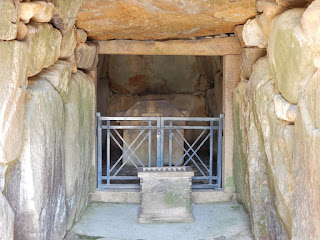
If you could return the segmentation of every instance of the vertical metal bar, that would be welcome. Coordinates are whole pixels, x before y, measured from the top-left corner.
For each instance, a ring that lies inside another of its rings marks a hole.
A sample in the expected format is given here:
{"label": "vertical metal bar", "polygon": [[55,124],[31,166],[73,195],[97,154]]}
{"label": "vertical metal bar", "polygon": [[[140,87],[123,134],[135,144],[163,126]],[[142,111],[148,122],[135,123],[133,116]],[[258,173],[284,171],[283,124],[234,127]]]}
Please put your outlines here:
{"label": "vertical metal bar", "polygon": [[[172,164],[172,129],[170,129],[169,132],[169,165],[171,168]],[[170,127],[172,127],[172,120],[170,120]]]}
{"label": "vertical metal bar", "polygon": [[97,183],[98,185],[98,189],[101,189],[102,185],[102,122],[100,118],[101,117],[101,113],[99,112],[96,113],[97,119],[97,143],[98,147],[97,152],[97,171],[98,179]]}
{"label": "vertical metal bar", "polygon": [[220,114],[219,120],[218,141],[218,148],[217,165],[217,184],[218,188],[221,188],[221,178],[222,160],[222,134],[223,122],[224,114]]}
{"label": "vertical metal bar", "polygon": [[161,136],[161,165],[160,165],[161,167],[164,166],[164,122],[163,118],[160,117],[161,125],[161,134],[160,132]]}
{"label": "vertical metal bar", "polygon": [[[151,154],[152,142],[151,135],[152,137],[151,132],[151,128],[150,129],[149,127],[148,137],[149,138],[148,141],[148,167],[151,167]],[[152,122],[151,121],[147,121],[150,123],[148,124],[149,126],[150,127],[152,126]]]}
{"label": "vertical metal bar", "polygon": [[111,162],[110,155],[110,120],[107,120],[107,184],[110,184],[110,166]]}
{"label": "vertical metal bar", "polygon": [[157,157],[156,165],[157,167],[161,166],[161,134],[160,130],[161,126],[160,119],[161,118],[157,119],[157,133],[156,131],[157,137],[157,150],[156,159]]}
{"label": "vertical metal bar", "polygon": [[210,145],[210,156],[209,163],[210,167],[209,171],[210,169],[209,176],[209,184],[212,184],[213,170],[213,122],[211,119],[210,124],[210,143],[209,141]]}

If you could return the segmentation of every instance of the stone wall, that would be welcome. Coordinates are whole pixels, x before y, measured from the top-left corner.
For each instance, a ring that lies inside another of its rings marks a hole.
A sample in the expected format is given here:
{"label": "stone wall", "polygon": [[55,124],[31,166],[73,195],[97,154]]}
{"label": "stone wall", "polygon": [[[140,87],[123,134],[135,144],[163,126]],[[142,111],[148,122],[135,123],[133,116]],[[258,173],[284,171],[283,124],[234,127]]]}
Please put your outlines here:
{"label": "stone wall", "polygon": [[0,2],[0,43],[1,55],[0,66],[1,70],[0,81],[0,219],[0,238],[5,240],[52,239],[62,239],[66,232],[81,215],[88,204],[89,178],[95,142],[95,83],[89,75],[96,66],[97,47],[86,42],[86,31],[75,28],[75,22],[82,0],[64,1],[60,0],[44,1],[33,1],[5,0]]}
{"label": "stone wall", "polygon": [[241,64],[242,80],[234,91],[234,126],[235,130],[234,153],[234,175],[238,199],[250,213],[253,232],[255,239],[320,239],[320,233],[319,229],[320,217],[318,208],[320,201],[320,193],[318,184],[320,175],[319,162],[320,125],[319,84],[319,46],[320,0],[315,0],[311,4],[305,1],[259,1],[257,3],[258,12],[262,13],[242,26],[237,27],[239,37],[243,39],[244,48],[241,57]]}

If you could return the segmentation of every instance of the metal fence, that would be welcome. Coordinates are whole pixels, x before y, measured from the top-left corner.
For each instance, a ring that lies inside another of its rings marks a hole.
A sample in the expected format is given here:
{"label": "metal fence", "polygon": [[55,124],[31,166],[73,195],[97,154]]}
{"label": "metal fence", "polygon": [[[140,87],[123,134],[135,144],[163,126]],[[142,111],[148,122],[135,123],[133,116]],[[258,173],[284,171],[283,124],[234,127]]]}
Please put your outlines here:
{"label": "metal fence", "polygon": [[139,179],[137,176],[138,167],[186,166],[191,166],[195,172],[192,188],[221,188],[222,129],[223,113],[219,118],[199,117],[103,117],[97,112],[98,127],[97,129],[98,157],[98,189],[115,188],[139,188]]}

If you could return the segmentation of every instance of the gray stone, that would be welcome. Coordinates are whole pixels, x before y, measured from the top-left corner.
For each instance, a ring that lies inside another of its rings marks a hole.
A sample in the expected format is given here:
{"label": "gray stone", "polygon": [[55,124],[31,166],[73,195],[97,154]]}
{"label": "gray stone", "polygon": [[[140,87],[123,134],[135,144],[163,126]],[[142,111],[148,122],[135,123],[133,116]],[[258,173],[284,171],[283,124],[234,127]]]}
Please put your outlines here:
{"label": "gray stone", "polygon": [[46,68],[54,64],[55,61],[59,58],[61,41],[62,37],[60,32],[56,29],[53,28],[51,24],[43,23],[29,23],[28,26],[28,34],[25,40],[29,45],[28,58],[28,62],[27,75],[28,77],[33,76],[39,73],[44,68]]}
{"label": "gray stone", "polygon": [[8,202],[0,190],[0,226],[1,240],[13,240],[14,238],[14,214]]}
{"label": "gray stone", "polygon": [[140,223],[157,223],[162,222],[166,223],[173,222],[193,222],[194,220],[192,213],[191,201],[192,183],[192,178],[195,174],[190,167],[150,167],[148,168],[139,168],[138,172],[138,176],[140,179],[141,190],[140,194],[141,198],[140,214],[138,219]]}
{"label": "gray stone", "polygon": [[281,95],[282,94],[276,94],[275,93],[274,98],[275,111],[278,118],[289,122],[294,122],[297,112],[297,105],[294,105],[286,101]]}
{"label": "gray stone", "polygon": [[29,78],[30,81],[39,79],[46,80],[58,91],[64,103],[65,102],[67,101],[68,93],[68,84],[71,78],[71,65],[70,63],[66,61],[58,60],[56,63],[48,68],[43,69],[40,73],[33,77]]}
{"label": "gray stone", "polygon": [[27,79],[26,77],[27,61],[28,57],[27,53],[28,47],[26,43],[15,41],[0,41],[1,56],[0,65],[1,72],[0,79],[1,84],[0,93],[0,163],[7,163],[16,159],[20,154],[23,142],[23,130],[24,112],[25,91]]}
{"label": "gray stone", "polygon": [[320,239],[320,231],[319,227],[320,223],[320,213],[318,209],[320,196],[319,182],[320,180],[320,165],[319,167],[320,145],[320,90],[319,86],[320,82],[320,73],[319,69],[308,83],[302,94],[302,96],[298,105],[299,109],[294,127],[295,134],[293,161],[294,187],[292,201],[292,222],[293,226],[292,237],[293,240],[308,239]]}
{"label": "gray stone", "polygon": [[67,228],[70,229],[74,222],[78,221],[88,204],[89,180],[89,174],[93,156],[94,156],[95,134],[95,86],[91,78],[80,70],[77,73],[72,75],[71,81],[69,83],[69,93],[68,100],[64,107],[65,115],[64,145],[65,149],[65,165],[66,187],[67,223]]}
{"label": "gray stone", "polygon": [[60,96],[50,83],[44,80],[37,80],[39,81],[29,82],[27,93],[26,116],[24,123],[24,143],[23,150],[18,160],[11,165],[7,175],[5,194],[16,216],[14,227],[15,229],[15,240],[60,240],[64,237],[66,230],[65,180],[64,173],[64,161],[63,142],[64,120],[63,104]]}
{"label": "gray stone", "polygon": [[17,8],[19,3],[18,1],[8,0],[3,0],[1,1],[0,2],[0,12],[1,16],[0,21],[0,40],[11,40],[15,39],[17,35],[18,23],[18,10]]}
{"label": "gray stone", "polygon": [[240,68],[241,66],[241,74],[242,74],[244,78],[248,80],[250,77],[252,72],[253,66],[259,58],[260,58],[266,55],[266,51],[265,49],[255,48],[243,48],[241,55],[241,63]]}
{"label": "gray stone", "polygon": [[69,1],[61,0],[51,0],[51,1],[54,5],[54,11],[52,21],[53,25],[60,30],[63,35],[65,35],[73,26],[74,25],[77,18],[78,13],[82,4],[83,0],[67,0]]}
{"label": "gray stone", "polygon": [[200,76],[201,74],[196,56],[125,56],[119,55],[117,56],[110,56],[108,60],[109,79],[111,90],[116,93],[125,94],[131,94],[160,93],[192,93],[199,90],[198,88]]}
{"label": "gray stone", "polygon": [[73,28],[71,28],[62,38],[61,46],[60,50],[60,54],[59,58],[62,59],[67,59],[71,57],[74,53],[75,48],[77,44],[76,31],[75,27]]}
{"label": "gray stone", "polygon": [[314,65],[315,51],[311,48],[309,43],[302,32],[301,27],[301,20],[305,9],[291,9],[276,17],[272,24],[268,47],[268,57],[270,69],[272,73],[277,87],[284,98],[288,101],[294,104],[297,104],[304,88],[306,84],[316,70]]}
{"label": "gray stone", "polygon": [[4,189],[5,183],[5,175],[7,167],[8,167],[7,164],[0,164],[0,191],[1,193]]}
{"label": "gray stone", "polygon": [[78,68],[87,70],[91,70],[94,66],[96,60],[97,52],[97,48],[96,46],[92,44],[88,44],[82,43],[83,44],[79,44],[75,49],[75,57],[77,65]]}
{"label": "gray stone", "polygon": [[83,43],[85,43],[87,39],[87,32],[86,34],[85,30],[81,29],[76,29],[76,34],[77,42],[78,44]]}

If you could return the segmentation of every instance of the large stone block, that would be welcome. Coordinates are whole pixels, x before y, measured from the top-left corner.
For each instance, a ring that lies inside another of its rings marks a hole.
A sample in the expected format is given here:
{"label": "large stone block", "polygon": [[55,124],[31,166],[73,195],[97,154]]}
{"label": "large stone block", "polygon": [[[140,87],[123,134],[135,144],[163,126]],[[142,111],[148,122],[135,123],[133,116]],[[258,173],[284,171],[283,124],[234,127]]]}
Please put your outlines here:
{"label": "large stone block", "polygon": [[116,93],[125,94],[142,94],[147,92],[150,93],[190,93],[198,91],[199,80],[201,73],[197,59],[195,56],[124,56],[118,55],[118,56],[109,56],[107,65],[109,72],[109,79],[111,90]]}
{"label": "large stone block", "polygon": [[32,2],[22,2],[21,4],[19,18],[25,23],[29,23],[30,20],[34,22],[40,22],[42,23],[51,21],[54,7],[52,3],[43,1],[36,1]]}
{"label": "large stone block", "polygon": [[0,79],[1,86],[0,91],[0,163],[7,163],[14,160],[18,157],[22,147],[23,141],[23,129],[24,111],[24,101],[26,84],[27,80],[26,75],[28,54],[27,56],[28,47],[26,43],[15,41],[0,41],[1,56],[0,65],[1,72]]}
{"label": "large stone block", "polygon": [[319,29],[320,21],[320,1],[318,0],[312,2],[310,6],[305,11],[301,20],[301,24],[303,32],[305,33],[306,37],[313,46],[315,50],[319,52],[320,50],[320,27]]}
{"label": "large stone block", "polygon": [[299,110],[294,127],[295,131],[294,156],[293,160],[294,186],[292,205],[293,228],[292,239],[296,240],[303,239],[320,239],[320,231],[319,227],[320,223],[320,213],[318,207],[320,203],[320,191],[319,187],[320,175],[320,167],[319,163],[320,149],[320,114],[320,91],[319,87],[320,83],[320,74],[319,70],[317,72],[308,83],[303,93],[299,103]]}
{"label": "large stone block", "polygon": [[65,179],[64,174],[64,154],[63,149],[64,117],[63,104],[60,96],[50,83],[45,80],[39,79],[37,81],[29,82],[27,93],[26,116],[24,123],[24,143],[23,150],[19,158],[11,167],[8,171],[5,192],[5,194],[16,216],[15,223],[15,240],[62,240],[66,231]]}
{"label": "large stone block", "polygon": [[262,31],[261,27],[258,22],[256,18],[252,19],[249,19],[246,23],[243,28],[242,34],[243,40],[246,46],[251,47],[253,47],[266,48],[266,47],[268,43],[263,32]]}
{"label": "large stone block", "polygon": [[54,5],[54,11],[52,21],[53,25],[60,30],[63,35],[64,35],[72,28],[75,23],[80,8],[82,4],[83,0],[67,0],[69,1],[61,0],[51,0],[51,1]]}
{"label": "large stone block", "polygon": [[231,33],[236,25],[245,23],[246,20],[256,15],[255,1],[248,0],[233,2],[227,0],[215,1],[200,0],[186,1],[180,1],[164,0],[160,1],[146,0],[132,0],[122,1],[100,0],[85,0],[77,18],[77,26],[85,30],[90,38],[97,40],[118,39],[134,39],[138,40],[157,39],[180,38],[185,38],[197,36],[204,36],[225,33]]}
{"label": "large stone block", "polygon": [[[268,63],[266,58],[262,58],[254,65],[252,74],[247,84],[243,82],[238,86],[235,101],[235,129],[236,135],[235,139],[242,142],[240,147],[235,146],[234,165],[235,180],[241,181],[236,183],[239,193],[240,200],[245,202],[252,218],[251,222],[253,233],[256,239],[289,239],[291,234],[291,197],[293,185],[291,164],[292,160],[290,141],[292,142],[292,136],[288,136],[290,133],[287,128],[287,124],[283,124],[281,120],[277,119],[275,112],[274,99],[275,89],[271,74],[268,67]],[[282,182],[286,182],[285,186]]]}
{"label": "large stone block", "polygon": [[7,200],[4,195],[3,196],[1,189],[0,191],[0,226],[1,240],[13,240],[14,238],[14,214]]}
{"label": "large stone block", "polygon": [[58,60],[56,63],[48,68],[43,69],[40,73],[33,77],[29,78],[29,80],[43,79],[48,81],[59,93],[64,103],[65,101],[66,103],[68,96],[68,84],[71,78],[71,65],[70,63],[66,61]]}
{"label": "large stone block", "polygon": [[76,27],[72,28],[62,37],[61,47],[60,50],[60,54],[59,58],[63,59],[67,59],[71,57],[74,53],[75,48],[77,44],[76,29],[74,28]]}
{"label": "large stone block", "polygon": [[139,168],[138,175],[140,182],[141,189],[140,193],[141,199],[141,205],[139,213],[139,223],[148,223],[189,222],[193,222],[194,220],[192,213],[191,199],[192,185],[192,178],[195,174],[190,167],[148,167],[146,168]]}
{"label": "large stone block", "polygon": [[77,65],[78,68],[88,70],[94,69],[93,68],[96,61],[97,53],[97,48],[94,44],[90,44],[80,43],[75,49],[75,57]]}
{"label": "large stone block", "polygon": [[11,40],[15,39],[17,35],[18,23],[19,19],[18,18],[18,8],[19,1],[13,0],[3,0],[1,1],[0,2],[0,12],[1,16],[0,21],[0,40]]}
{"label": "large stone block", "polygon": [[69,83],[69,91],[68,100],[64,107],[65,111],[65,128],[64,132],[65,162],[66,189],[67,221],[67,228],[70,229],[74,222],[78,220],[86,208],[88,202],[89,182],[89,175],[94,148],[95,140],[95,87],[92,79],[81,71],[76,72],[78,73],[72,75],[71,81]]}
{"label": "large stone block", "polygon": [[240,64],[241,72],[242,74],[245,79],[249,79],[251,75],[253,67],[253,66],[259,58],[260,58],[266,55],[266,51],[265,49],[255,48],[245,48],[242,50],[241,57],[241,66]]}
{"label": "large stone block", "polygon": [[268,58],[270,66],[270,69],[272,73],[277,87],[285,99],[293,104],[297,104],[307,81],[308,81],[316,70],[314,65],[315,51],[310,46],[310,45],[302,33],[300,23],[305,9],[293,9],[285,12],[274,19],[269,39],[268,50]]}
{"label": "large stone block", "polygon": [[40,72],[44,68],[48,67],[54,64],[55,61],[59,58],[61,41],[62,37],[60,32],[56,29],[53,28],[51,24],[43,23],[44,24],[36,23],[29,23],[28,26],[28,34],[25,40],[29,45],[28,58],[28,62],[27,75],[28,77],[33,76]]}

